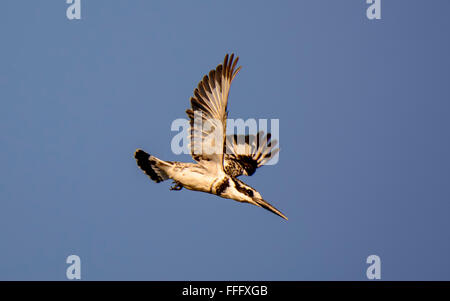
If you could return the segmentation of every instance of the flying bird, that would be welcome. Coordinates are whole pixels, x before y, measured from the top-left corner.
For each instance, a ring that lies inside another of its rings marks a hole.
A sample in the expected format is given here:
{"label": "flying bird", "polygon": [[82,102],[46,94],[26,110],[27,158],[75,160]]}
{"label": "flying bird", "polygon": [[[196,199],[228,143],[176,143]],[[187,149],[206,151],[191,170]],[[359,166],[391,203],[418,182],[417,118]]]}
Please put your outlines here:
{"label": "flying bird", "polygon": [[271,139],[271,135],[261,131],[254,135],[226,135],[227,110],[228,96],[232,82],[241,67],[236,68],[239,58],[227,54],[221,64],[204,76],[194,91],[194,96],[190,98],[191,106],[186,112],[190,121],[190,151],[195,163],[174,162],[161,160],[140,149],[136,150],[134,154],[137,164],[145,174],[157,183],[170,179],[175,182],[170,190],[181,190],[182,188],[214,194],[223,198],[231,199],[239,202],[248,203],[264,208],[287,220],[286,216],[273,206],[262,198],[261,194],[253,188],[237,178],[242,175],[251,176],[261,166],[271,159],[280,150],[276,147],[277,141]]}

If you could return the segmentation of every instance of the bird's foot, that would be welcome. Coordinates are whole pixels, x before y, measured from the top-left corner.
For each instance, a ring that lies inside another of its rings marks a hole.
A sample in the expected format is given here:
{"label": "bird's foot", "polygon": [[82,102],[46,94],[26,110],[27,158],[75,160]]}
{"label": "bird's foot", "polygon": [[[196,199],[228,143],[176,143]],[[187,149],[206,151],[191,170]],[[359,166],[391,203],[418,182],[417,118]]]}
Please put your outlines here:
{"label": "bird's foot", "polygon": [[178,191],[182,189],[184,187],[178,182],[174,181],[173,184],[174,185],[170,187],[170,190],[173,190]]}

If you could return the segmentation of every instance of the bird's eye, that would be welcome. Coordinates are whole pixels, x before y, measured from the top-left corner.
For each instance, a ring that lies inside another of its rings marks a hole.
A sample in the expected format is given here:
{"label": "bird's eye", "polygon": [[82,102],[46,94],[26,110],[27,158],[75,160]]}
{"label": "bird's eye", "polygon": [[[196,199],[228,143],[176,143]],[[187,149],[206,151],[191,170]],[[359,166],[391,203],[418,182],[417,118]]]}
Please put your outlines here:
{"label": "bird's eye", "polygon": [[251,190],[247,190],[247,192],[248,196],[253,197],[253,191]]}

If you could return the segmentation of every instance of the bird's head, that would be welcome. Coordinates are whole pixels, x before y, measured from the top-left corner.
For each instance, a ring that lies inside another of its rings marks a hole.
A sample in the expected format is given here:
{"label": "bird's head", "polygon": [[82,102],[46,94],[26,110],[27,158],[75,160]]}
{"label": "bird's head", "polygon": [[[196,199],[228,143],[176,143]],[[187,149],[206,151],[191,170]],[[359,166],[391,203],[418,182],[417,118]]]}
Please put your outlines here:
{"label": "bird's head", "polygon": [[266,209],[274,213],[287,220],[289,219],[286,216],[273,206],[262,198],[261,194],[253,188],[239,180],[235,178],[232,178],[233,186],[234,186],[232,190],[233,195],[232,199],[242,202],[246,202]]}

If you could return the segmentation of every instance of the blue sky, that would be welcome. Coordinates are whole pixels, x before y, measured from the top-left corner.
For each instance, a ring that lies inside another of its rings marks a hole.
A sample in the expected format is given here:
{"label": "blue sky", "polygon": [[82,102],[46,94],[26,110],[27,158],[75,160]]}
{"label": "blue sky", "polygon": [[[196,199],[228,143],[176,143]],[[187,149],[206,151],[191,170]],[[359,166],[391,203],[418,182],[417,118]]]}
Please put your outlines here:
{"label": "blue sky", "polygon": [[[65,1],[2,1],[1,5],[0,32],[0,134],[0,280],[66,280],[67,255],[80,255],[83,280],[366,280],[366,258],[373,253],[381,258],[383,280],[450,280],[450,204],[450,140],[450,66],[449,1],[382,0],[382,20],[367,20],[365,1],[306,0],[302,1],[81,1],[82,20],[67,20]],[[279,118],[281,154],[277,165],[264,167],[252,177],[243,179],[290,218],[287,222],[263,209],[192,191],[169,191],[170,183],[153,184],[137,167],[132,153],[139,147],[162,159],[188,161],[190,157],[171,153],[171,121],[184,117],[193,89],[204,74],[221,62],[226,52],[238,53],[242,67],[232,86],[229,105],[229,118]]]}

